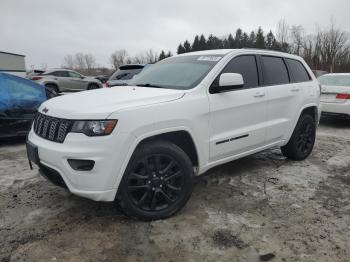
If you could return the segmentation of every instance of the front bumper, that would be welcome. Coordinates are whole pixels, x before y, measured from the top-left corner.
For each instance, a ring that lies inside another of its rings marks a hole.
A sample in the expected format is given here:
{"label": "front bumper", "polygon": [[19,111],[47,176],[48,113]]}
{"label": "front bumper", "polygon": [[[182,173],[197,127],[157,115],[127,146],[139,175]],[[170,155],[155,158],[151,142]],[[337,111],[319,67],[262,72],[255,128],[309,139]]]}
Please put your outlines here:
{"label": "front bumper", "polygon": [[350,116],[350,104],[349,102],[341,103],[329,103],[321,102],[322,108],[322,114],[325,115],[328,113],[330,115],[335,115],[333,114],[340,115],[345,115]]}
{"label": "front bumper", "polygon": [[[124,171],[120,168],[126,157],[128,148],[128,143],[132,143],[133,139],[132,135],[124,133],[115,134],[115,132],[108,136],[102,137],[88,137],[83,134],[69,133],[63,144],[54,142],[41,138],[31,131],[28,136],[28,141],[38,147],[39,163],[40,172],[51,181],[61,186],[65,187],[74,194],[97,201],[114,201],[118,186]],[[68,163],[68,159],[76,159],[91,160],[96,161],[93,169],[89,171],[78,171],[73,169]]]}

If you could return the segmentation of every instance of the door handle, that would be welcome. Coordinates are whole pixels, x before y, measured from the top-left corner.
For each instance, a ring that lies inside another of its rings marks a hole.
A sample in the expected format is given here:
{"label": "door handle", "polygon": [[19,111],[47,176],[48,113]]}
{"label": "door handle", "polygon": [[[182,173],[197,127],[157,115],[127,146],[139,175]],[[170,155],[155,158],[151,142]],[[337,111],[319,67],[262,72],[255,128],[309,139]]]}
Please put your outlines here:
{"label": "door handle", "polygon": [[252,96],[259,98],[257,97],[264,97],[265,96],[265,92],[261,92],[259,91],[257,92]]}
{"label": "door handle", "polygon": [[297,92],[301,89],[300,88],[295,86],[296,87],[292,87],[291,90],[293,92]]}

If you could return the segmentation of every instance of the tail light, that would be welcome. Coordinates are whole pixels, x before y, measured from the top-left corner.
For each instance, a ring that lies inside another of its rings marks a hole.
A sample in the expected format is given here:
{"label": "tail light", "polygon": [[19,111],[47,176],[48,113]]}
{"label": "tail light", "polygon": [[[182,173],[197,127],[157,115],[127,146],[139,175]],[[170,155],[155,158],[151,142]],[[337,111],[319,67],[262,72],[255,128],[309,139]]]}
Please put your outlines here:
{"label": "tail light", "polygon": [[33,76],[31,79],[31,80],[36,81],[41,79],[44,77],[37,76]]}
{"label": "tail light", "polygon": [[350,99],[350,94],[337,94],[336,97],[336,99]]}

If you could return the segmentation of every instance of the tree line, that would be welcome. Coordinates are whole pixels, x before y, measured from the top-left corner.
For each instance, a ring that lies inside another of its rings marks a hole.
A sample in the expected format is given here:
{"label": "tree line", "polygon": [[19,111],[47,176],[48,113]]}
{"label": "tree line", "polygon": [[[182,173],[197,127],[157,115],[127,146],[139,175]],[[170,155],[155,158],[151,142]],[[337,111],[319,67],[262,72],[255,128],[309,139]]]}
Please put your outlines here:
{"label": "tree line", "polygon": [[[260,26],[257,30],[246,32],[239,28],[233,33],[231,33],[224,37],[219,37],[211,34],[207,37],[203,34],[196,35],[192,42],[186,40],[178,45],[177,50],[177,54],[204,50],[217,49],[229,49],[252,48],[265,49],[285,52],[302,56],[312,69],[333,72],[350,72],[350,52],[349,33],[338,28],[332,19],[327,27],[322,28],[317,25],[313,33],[306,33],[302,25],[289,25],[283,19],[278,22],[275,32],[269,30],[266,34]],[[131,57],[125,49],[120,49],[115,51],[110,55],[108,63],[116,70],[122,65],[127,64],[142,64],[153,63],[172,56],[171,50],[167,52],[162,50],[159,54],[152,49],[145,50]],[[111,69],[97,65],[95,57],[89,53],[85,54],[80,52],[72,55],[65,55],[62,67],[76,70],[84,74],[94,75],[99,74],[111,74]]]}
{"label": "tree line", "polygon": [[312,69],[317,70],[321,70],[331,72],[350,72],[350,52],[349,33],[337,28],[333,19],[327,28],[323,28],[317,27],[314,33],[310,34],[306,34],[304,28],[300,25],[288,25],[285,20],[280,20],[277,25],[276,33],[273,33],[271,29],[266,35],[261,27],[248,33],[239,28],[233,34],[231,33],[225,37],[218,37],[211,34],[206,38],[204,34],[196,35],[191,43],[187,40],[179,44],[177,51],[178,54],[197,51],[214,49],[251,48],[265,49],[285,52],[302,56]]}

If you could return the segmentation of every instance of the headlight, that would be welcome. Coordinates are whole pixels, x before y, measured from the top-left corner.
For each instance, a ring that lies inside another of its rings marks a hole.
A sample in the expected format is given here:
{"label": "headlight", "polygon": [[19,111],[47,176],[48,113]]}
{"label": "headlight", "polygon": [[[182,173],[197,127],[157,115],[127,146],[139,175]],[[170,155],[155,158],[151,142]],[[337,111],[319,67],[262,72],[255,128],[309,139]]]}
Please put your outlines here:
{"label": "headlight", "polygon": [[83,133],[88,136],[103,136],[111,134],[115,127],[117,123],[117,120],[94,120],[90,121],[75,121],[72,128],[71,132],[78,133]]}

